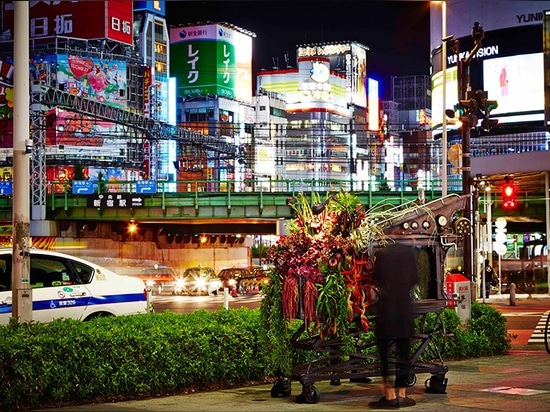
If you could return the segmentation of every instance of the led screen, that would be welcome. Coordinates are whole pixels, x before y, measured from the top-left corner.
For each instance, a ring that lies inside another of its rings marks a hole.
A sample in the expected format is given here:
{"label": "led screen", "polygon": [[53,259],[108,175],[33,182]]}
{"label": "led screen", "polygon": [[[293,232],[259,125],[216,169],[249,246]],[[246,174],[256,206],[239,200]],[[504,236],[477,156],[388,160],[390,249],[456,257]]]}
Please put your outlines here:
{"label": "led screen", "polygon": [[488,99],[498,101],[498,107],[491,112],[492,115],[505,114],[513,114],[537,111],[541,111],[541,117],[544,109],[544,88],[540,86],[544,84],[544,76],[543,53],[527,54],[483,60],[483,68],[484,88],[488,93]]}

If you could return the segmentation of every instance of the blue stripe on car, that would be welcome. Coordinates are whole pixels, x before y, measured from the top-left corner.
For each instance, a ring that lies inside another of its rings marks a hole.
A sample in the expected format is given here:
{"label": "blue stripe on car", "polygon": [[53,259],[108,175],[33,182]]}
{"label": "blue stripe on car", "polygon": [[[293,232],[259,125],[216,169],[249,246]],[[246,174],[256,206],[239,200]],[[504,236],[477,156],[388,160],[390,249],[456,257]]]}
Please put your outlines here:
{"label": "blue stripe on car", "polygon": [[[113,295],[86,297],[82,297],[71,299],[58,299],[38,301],[33,301],[33,310],[44,310],[91,305],[101,305],[121,303],[139,302],[141,301],[145,302],[147,297],[142,293],[134,293],[136,294]],[[4,304],[0,304],[0,314],[12,312],[12,305]]]}

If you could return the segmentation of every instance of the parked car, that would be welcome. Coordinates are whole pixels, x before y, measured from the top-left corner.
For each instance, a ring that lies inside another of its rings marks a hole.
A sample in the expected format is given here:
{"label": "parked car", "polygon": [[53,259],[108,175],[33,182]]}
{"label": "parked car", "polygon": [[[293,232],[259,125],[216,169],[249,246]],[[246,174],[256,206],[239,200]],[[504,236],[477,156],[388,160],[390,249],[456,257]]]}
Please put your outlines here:
{"label": "parked car", "polygon": [[[35,249],[30,249],[30,275],[29,284],[32,291],[32,320],[47,323],[56,318],[66,318],[85,320],[100,316],[118,316],[147,312],[147,293],[142,282],[135,278],[118,275],[107,269],[86,260],[57,252]],[[12,314],[12,248],[0,250],[0,324],[7,324]]]}
{"label": "parked car", "polygon": [[199,266],[185,269],[179,283],[175,293],[181,295],[202,295],[217,294],[219,289],[221,288],[221,283],[215,273],[214,269],[210,267],[203,267]]}
{"label": "parked car", "polygon": [[164,266],[156,265],[152,267],[142,269],[137,275],[144,283],[148,289],[152,291],[152,295],[166,293],[175,294],[178,287],[178,278],[174,269]]}
{"label": "parked car", "polygon": [[231,292],[237,292],[238,283],[241,278],[250,278],[251,274],[247,268],[224,268],[219,272],[218,277],[221,283],[220,291],[227,287]]}

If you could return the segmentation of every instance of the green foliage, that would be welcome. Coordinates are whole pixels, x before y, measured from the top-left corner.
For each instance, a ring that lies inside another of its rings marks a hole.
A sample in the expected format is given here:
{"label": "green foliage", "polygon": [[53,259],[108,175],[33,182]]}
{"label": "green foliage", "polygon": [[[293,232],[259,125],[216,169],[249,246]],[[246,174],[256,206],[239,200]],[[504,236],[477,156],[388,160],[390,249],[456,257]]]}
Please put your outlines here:
{"label": "green foliage", "polygon": [[[170,313],[98,318],[87,322],[68,320],[57,320],[47,325],[38,323],[20,324],[14,321],[0,328],[0,410],[19,410],[62,405],[177,393],[193,388],[198,390],[243,385],[252,381],[264,381],[275,376],[290,376],[291,367],[319,359],[323,354],[293,347],[290,340],[302,324],[301,320],[289,320],[282,317],[280,293],[281,283],[273,276],[268,287],[274,289],[264,297],[271,300],[257,310],[242,309],[211,312],[203,310],[185,315]],[[500,354],[510,348],[510,337],[506,329],[506,320],[502,314],[492,307],[474,302],[472,306],[472,320],[466,329],[460,328],[460,320],[453,309],[445,309],[439,320],[432,312],[427,316],[426,330],[434,330],[433,336],[445,359],[453,359]],[[373,331],[361,335],[362,340],[373,340]],[[348,339],[342,337],[343,346],[354,344]],[[437,328],[444,322],[446,334]],[[432,354],[427,350],[424,361]],[[304,331],[305,338],[312,331]],[[367,352],[376,350],[373,345]]]}
{"label": "green foliage", "polygon": [[[465,330],[461,326],[461,321],[455,310],[447,307],[442,314],[442,322],[445,326],[445,333],[434,334],[438,348],[442,349],[442,354],[445,359],[462,359],[476,357],[497,355],[506,352],[511,346],[512,335],[507,332],[506,319],[498,310],[488,305],[483,304],[473,301],[471,308],[471,319]],[[430,314],[431,322],[433,322],[435,316]]]}
{"label": "green foliage", "polygon": [[71,402],[79,403],[115,397],[119,399],[141,396],[174,393],[190,387],[207,388],[213,386],[234,386],[253,380],[264,380],[267,358],[258,339],[260,324],[259,311],[239,310],[211,312],[199,311],[186,315],[169,313],[100,318],[87,322],[68,320],[57,320],[48,325],[36,323],[26,324],[11,324],[0,328],[0,378],[2,382],[0,389],[0,409],[25,409]]}

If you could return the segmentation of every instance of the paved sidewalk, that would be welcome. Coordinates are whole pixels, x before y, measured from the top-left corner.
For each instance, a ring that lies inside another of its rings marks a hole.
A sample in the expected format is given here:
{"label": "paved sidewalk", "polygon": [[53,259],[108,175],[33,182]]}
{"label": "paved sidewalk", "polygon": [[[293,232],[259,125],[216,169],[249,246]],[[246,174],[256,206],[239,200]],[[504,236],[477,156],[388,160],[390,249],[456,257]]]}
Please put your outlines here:
{"label": "paved sidewalk", "polygon": [[[532,351],[511,351],[509,355],[450,362],[446,362],[449,368],[447,394],[426,394],[424,390],[424,382],[430,375],[418,375],[416,385],[409,389],[409,394],[418,403],[414,406],[405,409],[413,411],[443,411],[447,412],[504,411],[547,412],[550,407],[550,355],[541,347]],[[107,412],[146,411],[162,412],[171,411],[234,411],[245,412],[272,411],[276,412],[293,411],[368,411],[368,403],[380,397],[380,378],[374,378],[372,383],[368,384],[351,383],[344,380],[340,386],[330,386],[327,380],[315,384],[321,395],[320,401],[315,404],[297,404],[294,399],[301,391],[301,385],[297,382],[292,382],[292,395],[287,398],[270,398],[271,384],[200,393],[154,398],[145,400],[75,406],[55,409],[63,411],[103,411]]]}
{"label": "paved sidewalk", "polygon": [[[408,390],[411,397],[417,401],[416,406],[401,409],[416,411],[475,412],[480,411],[513,411],[546,412],[550,410],[550,356],[546,351],[543,344],[529,345],[528,350],[512,349],[507,355],[446,362],[449,370],[446,375],[448,379],[447,394],[426,394],[424,383],[431,374],[418,374],[416,385]],[[320,392],[320,401],[315,404],[299,404],[294,401],[302,389],[300,382],[292,382],[292,395],[287,398],[271,398],[271,384],[223,390],[162,397],[133,401],[81,405],[54,409],[64,411],[102,411],[106,412],[147,411],[159,412],[176,411],[210,411],[237,412],[334,411],[344,412],[369,410],[368,403],[379,399],[381,378],[374,378],[370,384],[352,383],[343,379],[341,386],[331,386],[328,381],[316,382],[315,386]],[[550,295],[516,295],[516,301],[522,305],[550,305]],[[496,306],[510,303],[508,295],[494,295],[487,302]],[[48,412],[53,409],[41,409]]]}

